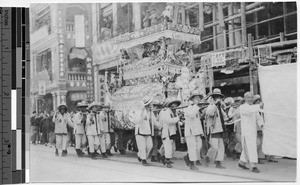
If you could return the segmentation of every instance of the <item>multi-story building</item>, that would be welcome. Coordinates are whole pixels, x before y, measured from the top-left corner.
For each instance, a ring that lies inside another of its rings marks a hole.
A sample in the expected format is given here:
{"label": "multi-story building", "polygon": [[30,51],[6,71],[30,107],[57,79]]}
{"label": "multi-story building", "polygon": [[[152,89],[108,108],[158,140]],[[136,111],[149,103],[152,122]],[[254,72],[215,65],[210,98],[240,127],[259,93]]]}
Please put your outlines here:
{"label": "multi-story building", "polygon": [[[208,74],[210,82],[207,86],[207,92],[213,87],[220,87],[225,94],[229,96],[241,95],[246,91],[250,90],[256,93],[259,89],[257,71],[249,65],[249,60],[257,60],[262,65],[296,62],[297,34],[297,11],[295,2],[266,2],[244,3],[235,2],[231,3],[115,3],[81,4],[32,4],[31,9],[31,51],[32,55],[31,76],[31,90],[32,110],[42,111],[46,106],[51,111],[59,104],[63,102],[68,104],[71,109],[77,102],[83,100],[94,100],[105,103],[106,91],[113,90],[106,85],[113,81],[118,81],[119,70],[121,54],[119,46],[127,42],[116,41],[116,39],[128,37],[128,33],[137,33],[151,27],[151,21],[163,21],[165,16],[169,15],[172,19],[173,23],[201,29],[199,36],[202,44],[196,43],[192,44],[193,56],[191,70],[194,74],[199,69],[205,67],[207,59],[213,57],[221,61],[222,65],[210,67]],[[145,39],[141,37],[134,40],[138,42]],[[156,32],[148,36],[148,38],[155,37]],[[137,35],[130,35],[134,37],[140,37]]]}
{"label": "multi-story building", "polygon": [[92,58],[91,48],[92,44],[92,23],[91,4],[34,4],[30,7],[31,39],[31,111],[35,110],[39,112],[55,110],[58,105],[65,102],[71,110],[79,100],[93,99],[92,83],[93,81],[91,68]]}
{"label": "multi-story building", "polygon": [[[148,20],[158,15],[171,15],[174,23],[193,27],[200,28],[201,32],[199,36],[201,40],[201,44],[192,44],[193,58],[191,69],[195,74],[198,69],[205,67],[207,59],[221,62],[221,65],[213,64],[208,71],[208,80],[212,81],[207,86],[207,92],[214,87],[220,87],[226,96],[235,96],[242,95],[248,90],[258,94],[259,90],[257,71],[251,64],[253,61],[257,61],[262,65],[296,62],[297,32],[297,10],[296,2],[263,2],[247,3],[241,2],[213,3],[209,3],[104,3],[92,5],[93,35],[93,59],[95,86],[95,97],[97,101],[105,101],[105,93],[110,88],[105,88],[107,81],[112,80],[118,73],[119,60],[121,56],[117,45],[122,45],[122,41],[117,44],[115,40],[121,37],[128,37],[129,33],[139,30],[145,30],[145,27],[150,27]],[[135,42],[139,42],[138,38]]]}

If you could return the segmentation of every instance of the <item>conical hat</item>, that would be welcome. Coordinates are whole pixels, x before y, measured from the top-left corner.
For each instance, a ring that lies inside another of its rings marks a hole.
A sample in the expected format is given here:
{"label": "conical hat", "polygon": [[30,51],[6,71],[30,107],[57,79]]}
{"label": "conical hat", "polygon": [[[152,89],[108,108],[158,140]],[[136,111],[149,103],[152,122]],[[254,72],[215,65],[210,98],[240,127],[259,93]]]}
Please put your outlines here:
{"label": "conical hat", "polygon": [[61,104],[56,108],[59,110],[63,107],[65,107],[67,109],[68,108],[66,104],[63,103]]}
{"label": "conical hat", "polygon": [[98,103],[94,101],[93,103],[92,101],[92,103],[88,105],[87,110],[91,110],[93,106],[101,107],[102,106]]}

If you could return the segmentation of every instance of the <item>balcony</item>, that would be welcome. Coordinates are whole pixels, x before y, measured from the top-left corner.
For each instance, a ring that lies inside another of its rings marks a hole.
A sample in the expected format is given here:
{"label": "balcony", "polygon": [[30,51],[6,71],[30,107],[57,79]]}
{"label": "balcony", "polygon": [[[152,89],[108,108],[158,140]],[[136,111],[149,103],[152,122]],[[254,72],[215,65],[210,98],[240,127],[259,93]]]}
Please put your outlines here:
{"label": "balcony", "polygon": [[68,74],[68,84],[71,88],[75,89],[74,88],[79,90],[80,89],[85,90],[87,85],[86,83],[87,77],[86,72],[75,72],[69,71]]}
{"label": "balcony", "polygon": [[72,22],[67,22],[66,25],[66,31],[69,32],[74,32],[74,23],[73,22],[71,23]]}

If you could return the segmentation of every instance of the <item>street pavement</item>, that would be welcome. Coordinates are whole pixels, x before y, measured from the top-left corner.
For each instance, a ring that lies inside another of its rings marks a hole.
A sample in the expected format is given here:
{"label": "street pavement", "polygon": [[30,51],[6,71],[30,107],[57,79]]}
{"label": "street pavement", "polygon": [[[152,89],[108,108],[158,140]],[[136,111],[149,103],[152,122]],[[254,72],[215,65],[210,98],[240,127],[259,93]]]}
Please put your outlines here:
{"label": "street pavement", "polygon": [[142,166],[137,160],[136,153],[130,151],[125,155],[116,154],[108,159],[102,159],[100,156],[98,160],[92,160],[87,157],[79,158],[76,156],[74,148],[68,148],[68,157],[54,156],[54,148],[47,147],[42,145],[30,145],[30,182],[38,183],[47,182],[272,182],[276,181],[287,182],[293,182],[296,178],[296,160],[278,159],[279,163],[268,163],[257,166],[261,170],[261,174],[255,174],[248,170],[243,170],[237,167],[238,161],[226,158],[223,164],[227,169],[216,169],[212,163],[209,167],[200,166],[198,171],[190,171],[181,158],[186,152],[175,152],[173,162],[174,168],[170,169],[159,163],[150,162],[152,166],[146,167]]}

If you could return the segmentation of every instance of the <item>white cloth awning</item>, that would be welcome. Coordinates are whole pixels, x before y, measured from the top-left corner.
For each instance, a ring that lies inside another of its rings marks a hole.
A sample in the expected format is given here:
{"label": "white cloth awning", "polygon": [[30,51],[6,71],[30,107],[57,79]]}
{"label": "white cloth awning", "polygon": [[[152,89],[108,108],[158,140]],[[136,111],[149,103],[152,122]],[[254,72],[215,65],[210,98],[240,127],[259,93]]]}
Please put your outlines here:
{"label": "white cloth awning", "polygon": [[263,132],[263,144],[262,148],[265,155],[272,155],[286,157],[297,158],[297,88],[297,63],[290,63],[292,64],[287,64],[267,66],[258,68],[259,81],[261,90],[262,100],[264,104],[263,112],[264,111],[265,124]]}
{"label": "white cloth awning", "polygon": [[169,38],[173,40],[182,42],[183,41],[188,42],[192,42],[198,44],[202,43],[199,35],[190,34],[181,32],[179,32],[171,30],[166,30],[161,32],[160,32],[135,39],[119,43],[114,44],[114,50],[126,49],[143,44],[147,42],[153,42],[158,40],[159,38],[164,37]]}

